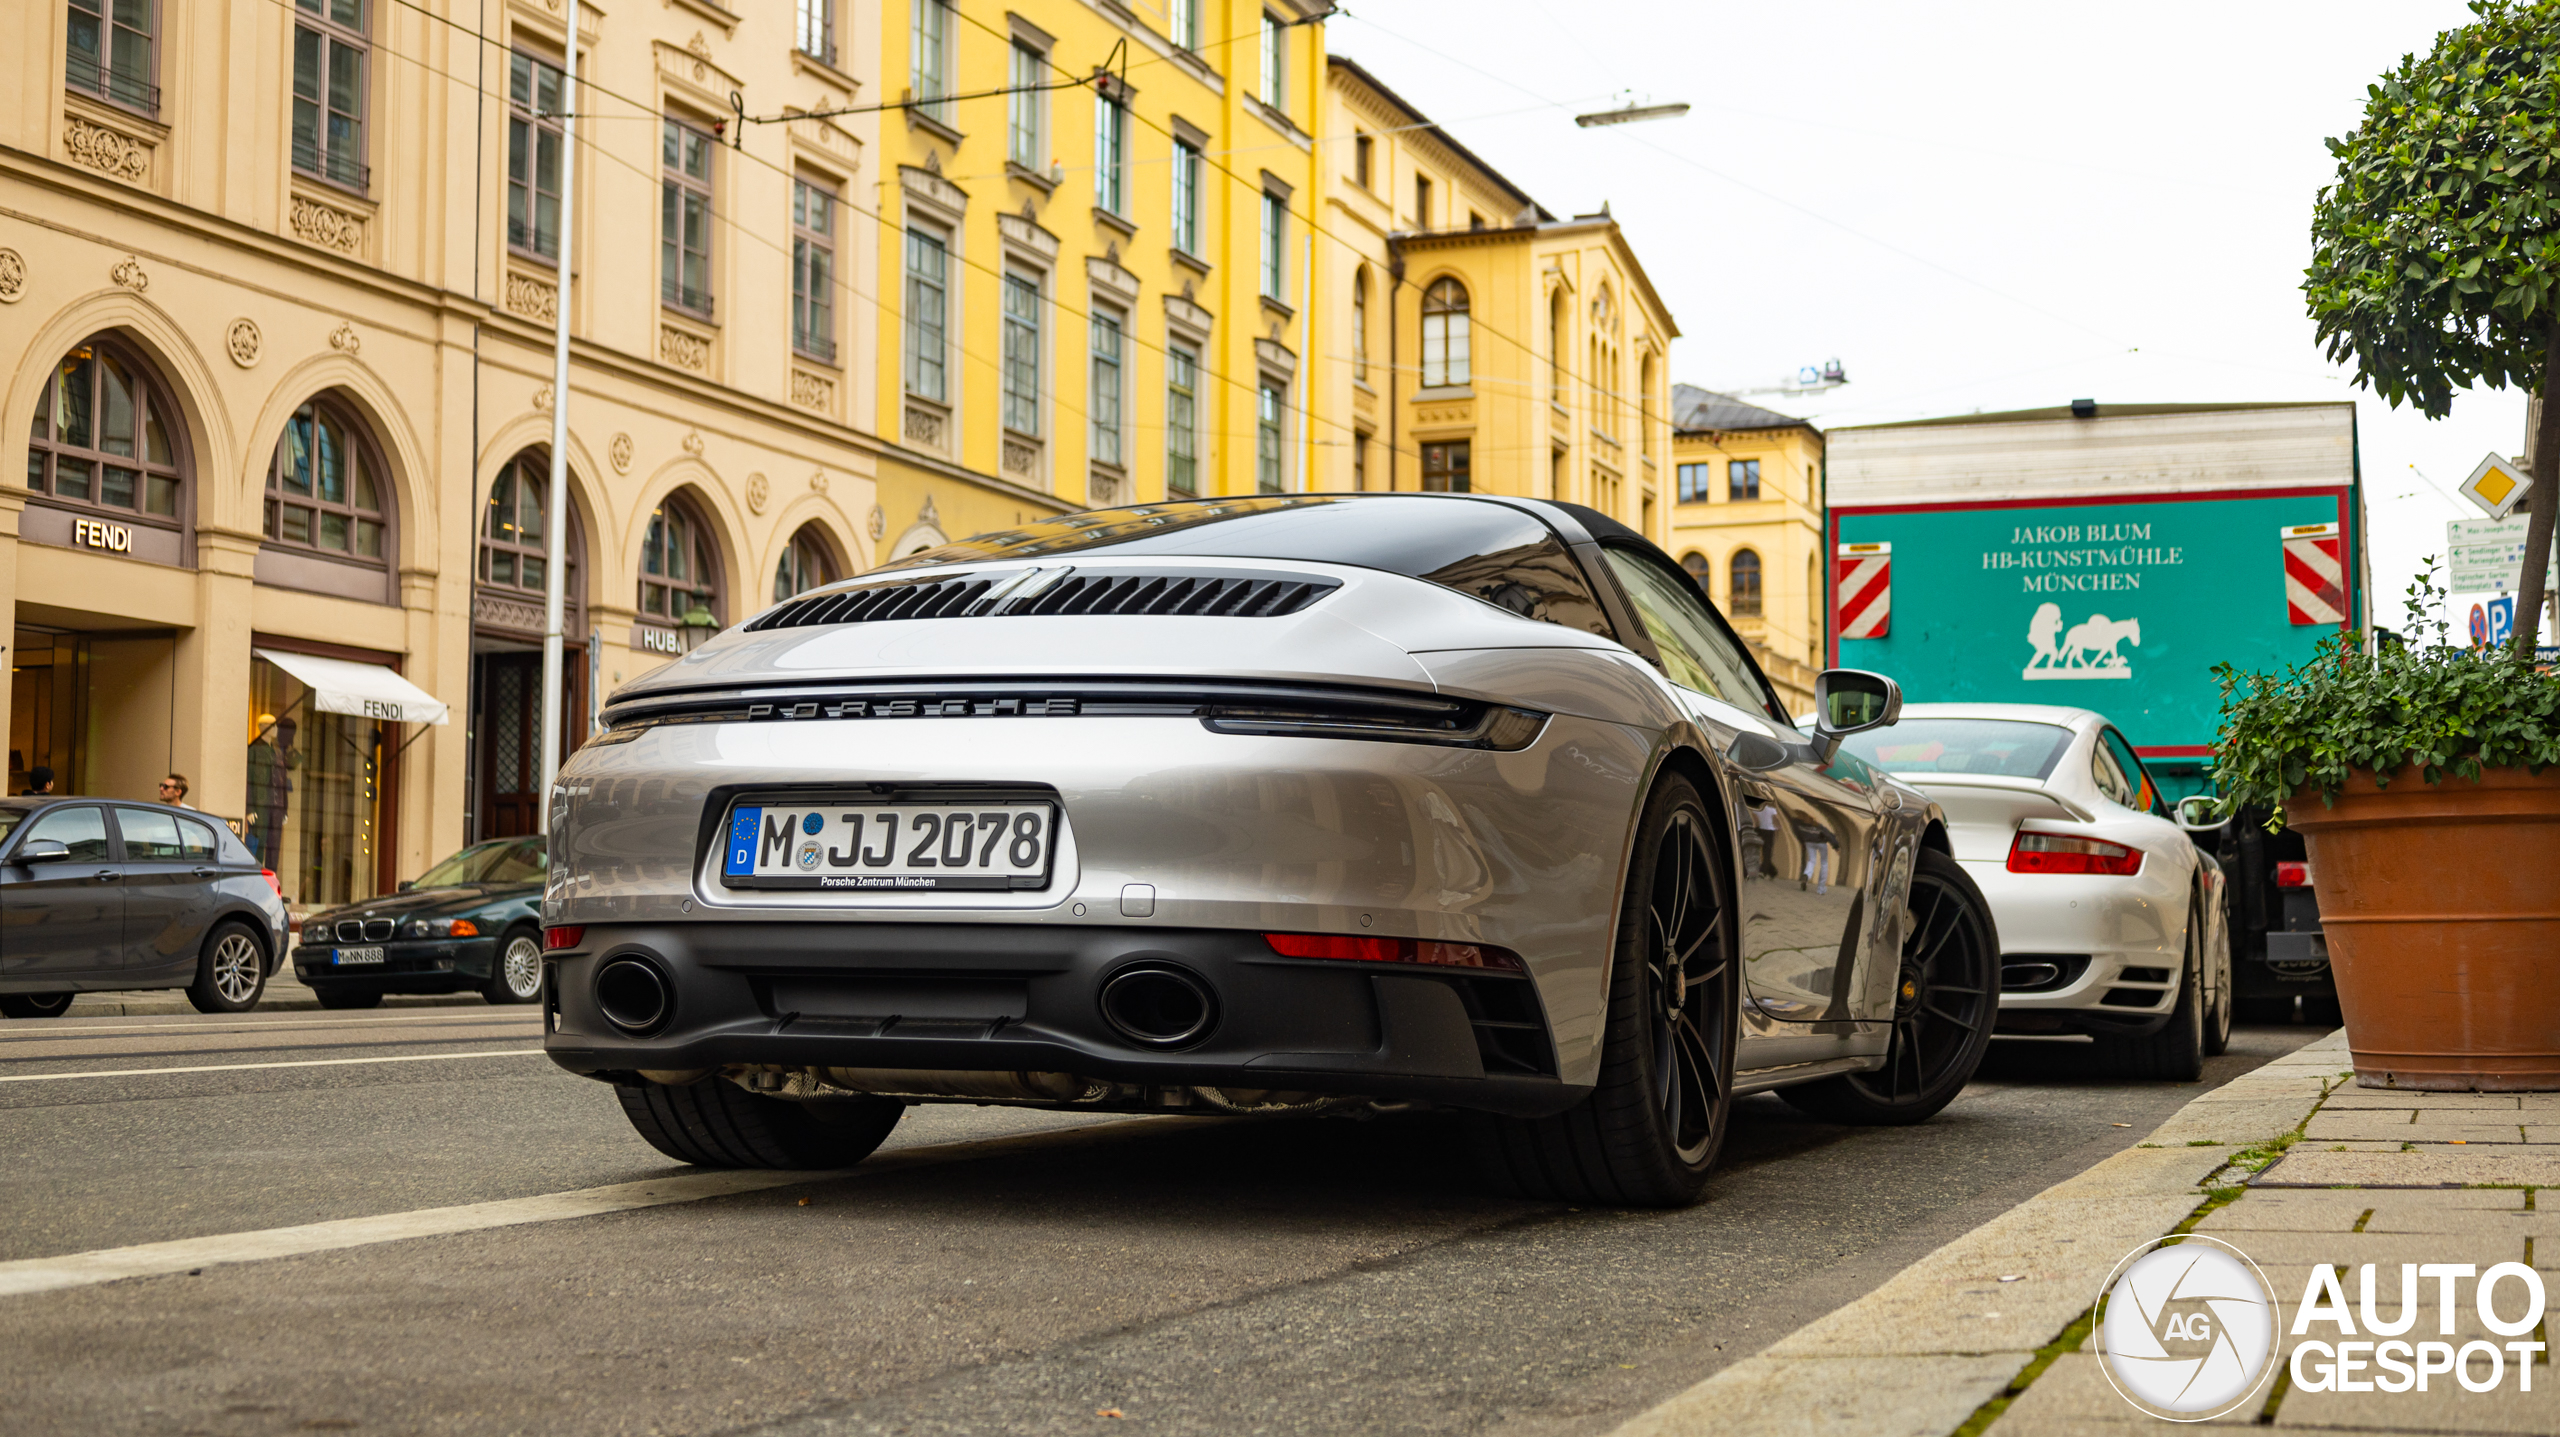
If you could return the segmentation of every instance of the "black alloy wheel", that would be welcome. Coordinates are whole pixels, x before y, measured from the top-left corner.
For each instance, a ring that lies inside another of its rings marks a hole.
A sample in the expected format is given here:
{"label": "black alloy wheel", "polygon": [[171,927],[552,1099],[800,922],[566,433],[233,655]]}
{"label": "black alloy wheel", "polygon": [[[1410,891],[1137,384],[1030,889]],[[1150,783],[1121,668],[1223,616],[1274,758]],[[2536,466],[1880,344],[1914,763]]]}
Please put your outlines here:
{"label": "black alloy wheel", "polygon": [[1494,1185],[1517,1196],[1669,1208],[1697,1201],[1729,1127],[1738,1032],[1739,981],[1726,854],[1697,786],[1677,775],[1666,778],[1648,803],[1618,920],[1599,1076],[1589,1097],[1563,1114],[1535,1120],[1476,1115],[1468,1123],[1478,1162]]}
{"label": "black alloy wheel", "polygon": [[62,1016],[70,1007],[75,995],[70,992],[53,993],[28,993],[0,995],[0,1015],[12,1018],[46,1018]]}
{"label": "black alloy wheel", "polygon": [[1948,1105],[1971,1079],[1985,1054],[1997,1012],[1998,941],[1987,901],[1955,860],[1928,848],[1915,857],[1907,922],[1894,985],[1890,1043],[1882,1067],[1780,1090],[1785,1101],[1814,1117],[1855,1125],[1901,1125],[1922,1122]]}

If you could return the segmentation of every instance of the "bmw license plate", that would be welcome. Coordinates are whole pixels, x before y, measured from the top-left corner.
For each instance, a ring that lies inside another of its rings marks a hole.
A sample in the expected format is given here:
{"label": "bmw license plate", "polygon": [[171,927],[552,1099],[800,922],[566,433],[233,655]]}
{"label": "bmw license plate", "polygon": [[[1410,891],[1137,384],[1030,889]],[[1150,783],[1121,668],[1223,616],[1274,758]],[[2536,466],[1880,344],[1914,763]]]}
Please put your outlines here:
{"label": "bmw license plate", "polygon": [[333,950],[332,962],[334,966],[377,964],[384,962],[384,949],[380,946],[365,946],[363,947],[341,948]]}
{"label": "bmw license plate", "polygon": [[1036,890],[1048,886],[1055,827],[1055,806],[1045,801],[863,803],[826,802],[740,804],[730,811],[721,875],[727,887],[847,890]]}

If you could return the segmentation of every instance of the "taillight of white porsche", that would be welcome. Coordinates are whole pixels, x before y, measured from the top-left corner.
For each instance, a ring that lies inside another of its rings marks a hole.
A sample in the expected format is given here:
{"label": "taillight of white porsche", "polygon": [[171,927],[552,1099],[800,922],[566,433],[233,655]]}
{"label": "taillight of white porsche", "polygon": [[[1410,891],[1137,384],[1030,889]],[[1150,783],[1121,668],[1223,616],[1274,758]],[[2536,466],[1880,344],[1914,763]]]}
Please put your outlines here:
{"label": "taillight of white porsche", "polygon": [[2097,839],[2067,835],[2022,831],[2017,834],[2007,858],[2006,869],[2015,873],[2131,876],[2139,873],[2144,859],[2141,849]]}

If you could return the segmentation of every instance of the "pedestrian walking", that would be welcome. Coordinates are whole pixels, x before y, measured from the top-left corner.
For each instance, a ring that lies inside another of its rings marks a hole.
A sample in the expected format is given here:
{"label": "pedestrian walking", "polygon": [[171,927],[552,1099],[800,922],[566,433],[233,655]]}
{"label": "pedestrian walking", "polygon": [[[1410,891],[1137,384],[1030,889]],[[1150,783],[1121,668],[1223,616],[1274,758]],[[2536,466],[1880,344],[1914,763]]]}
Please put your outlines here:
{"label": "pedestrian walking", "polygon": [[163,777],[158,786],[160,801],[171,806],[191,809],[185,798],[190,789],[190,783],[183,774],[173,772]]}

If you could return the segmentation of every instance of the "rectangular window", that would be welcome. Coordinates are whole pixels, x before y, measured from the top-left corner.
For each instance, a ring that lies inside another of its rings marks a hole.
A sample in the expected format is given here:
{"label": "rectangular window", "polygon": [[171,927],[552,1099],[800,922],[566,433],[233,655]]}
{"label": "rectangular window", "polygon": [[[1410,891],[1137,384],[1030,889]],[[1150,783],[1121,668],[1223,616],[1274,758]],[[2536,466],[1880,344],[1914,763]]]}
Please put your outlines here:
{"label": "rectangular window", "polygon": [[672,119],[663,122],[662,165],[662,299],[666,304],[707,316],[711,312],[710,271],[712,137],[706,132]]}
{"label": "rectangular window", "polygon": [[1116,467],[1123,463],[1123,331],[1118,318],[1097,312],[1091,322],[1091,388],[1087,403],[1091,422],[1091,460]]}
{"label": "rectangular window", "polygon": [[921,112],[940,123],[951,123],[949,46],[951,31],[951,14],[947,0],[915,0],[911,12],[911,90]]}
{"label": "rectangular window", "polygon": [[1734,501],[1755,500],[1760,497],[1760,460],[1730,460],[1729,467],[1729,499]]}
{"label": "rectangular window", "polygon": [[1286,91],[1285,59],[1287,29],[1282,21],[1267,11],[1261,15],[1259,99],[1272,110],[1285,113]]}
{"label": "rectangular window", "polygon": [[1432,181],[1426,176],[1417,175],[1415,181],[1415,204],[1414,221],[1416,229],[1427,230],[1431,228],[1433,189]]}
{"label": "rectangular window", "polygon": [[562,113],[563,71],[538,58],[519,52],[510,56],[510,111],[508,141],[508,243],[514,251],[549,261],[558,260],[561,215]]}
{"label": "rectangular window", "polygon": [[1365,382],[1368,378],[1368,271],[1364,269],[1355,273],[1353,282],[1351,316],[1352,373],[1355,380]]}
{"label": "rectangular window", "polygon": [[1009,273],[1003,279],[1002,348],[1002,422],[1005,427],[1028,437],[1040,435],[1040,293],[1034,281]]}
{"label": "rectangular window", "polygon": [[1187,142],[1178,140],[1175,144],[1171,178],[1172,194],[1172,239],[1176,248],[1194,256],[1200,253],[1199,221],[1203,158],[1200,150]]}
{"label": "rectangular window", "polygon": [[1262,296],[1285,303],[1285,238],[1286,202],[1278,195],[1267,192],[1262,197],[1260,228],[1260,271]]}
{"label": "rectangular window", "polygon": [[1169,38],[1173,44],[1183,49],[1196,51],[1199,47],[1200,19],[1200,0],[1168,0],[1168,20]]}
{"label": "rectangular window", "polygon": [[69,0],[66,77],[68,85],[137,110],[156,113],[160,98],[156,77],[156,0]]}
{"label": "rectangular window", "polygon": [[1113,214],[1125,214],[1125,160],[1127,113],[1125,106],[1115,100],[1097,95],[1095,102],[1096,127],[1095,148],[1096,205]]}
{"label": "rectangular window", "polygon": [[292,151],[294,168],[361,191],[369,185],[364,143],[366,104],[367,18],[365,0],[297,0],[292,109]]}
{"label": "rectangular window", "polygon": [[946,399],[947,309],[947,249],[941,237],[918,229],[909,229],[905,236],[904,351],[905,388],[908,392],[937,402]]}
{"label": "rectangular window", "polygon": [[1427,492],[1471,493],[1471,441],[1451,441],[1422,445],[1422,488]]}
{"label": "rectangular window", "polygon": [[793,182],[793,274],[792,331],[795,350],[831,364],[836,356],[833,301],[836,198],[830,190],[797,178]]}
{"label": "rectangular window", "polygon": [[1367,433],[1355,431],[1352,440],[1352,466],[1353,490],[1363,492],[1367,491],[1367,460],[1370,437]]}
{"label": "rectangular window", "polygon": [[1040,89],[1046,58],[1035,48],[1017,39],[1011,47],[1008,106],[1008,157],[1015,165],[1045,173],[1042,139],[1043,104],[1047,95]]}
{"label": "rectangular window", "polygon": [[1361,188],[1372,188],[1373,146],[1372,137],[1364,133],[1355,133],[1354,146],[1354,180]]}
{"label": "rectangular window", "polygon": [[1166,348],[1167,395],[1165,424],[1167,445],[1166,480],[1168,494],[1194,495],[1198,489],[1197,379],[1198,363],[1196,352],[1177,343]]}
{"label": "rectangular window", "polygon": [[1280,387],[1266,383],[1259,387],[1257,407],[1257,492],[1272,494],[1283,492],[1284,438],[1283,424],[1284,396]]}
{"label": "rectangular window", "polygon": [[1707,463],[1684,463],[1676,466],[1678,503],[1704,502],[1709,501],[1712,465]]}
{"label": "rectangular window", "polygon": [[831,66],[836,63],[836,49],[834,27],[835,0],[796,0],[795,46],[800,52]]}

